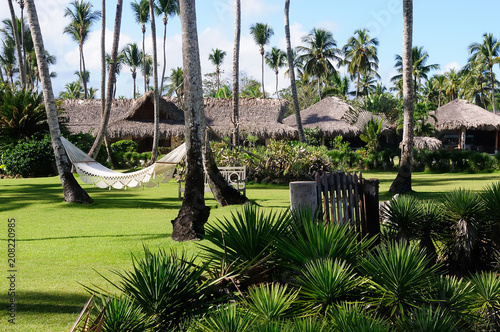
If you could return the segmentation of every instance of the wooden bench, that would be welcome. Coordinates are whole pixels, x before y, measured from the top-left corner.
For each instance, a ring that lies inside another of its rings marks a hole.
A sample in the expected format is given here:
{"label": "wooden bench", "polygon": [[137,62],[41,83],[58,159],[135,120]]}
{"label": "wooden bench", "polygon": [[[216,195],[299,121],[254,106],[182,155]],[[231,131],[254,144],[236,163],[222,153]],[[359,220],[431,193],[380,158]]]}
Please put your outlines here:
{"label": "wooden bench", "polygon": [[[244,195],[246,195],[246,167],[218,167],[219,171],[226,180],[232,186],[237,190]],[[185,192],[185,188],[183,184],[186,181],[182,180],[178,180],[178,196],[181,200],[184,192]],[[206,172],[204,175],[204,192],[211,192]]]}

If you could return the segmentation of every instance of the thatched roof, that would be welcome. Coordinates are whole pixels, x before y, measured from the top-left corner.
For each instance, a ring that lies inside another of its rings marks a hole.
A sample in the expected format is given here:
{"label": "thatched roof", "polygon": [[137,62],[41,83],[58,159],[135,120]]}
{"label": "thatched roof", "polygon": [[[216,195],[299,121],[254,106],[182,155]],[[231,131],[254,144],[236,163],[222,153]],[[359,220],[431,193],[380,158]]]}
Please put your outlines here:
{"label": "thatched roof", "polygon": [[[308,128],[313,128],[318,127],[322,136],[329,137],[340,135],[346,137],[359,135],[361,132],[357,126],[349,124],[342,119],[346,113],[353,107],[341,99],[336,97],[328,97],[300,112],[303,127]],[[296,127],[295,114],[286,118],[283,122],[289,126]]]}
{"label": "thatched roof", "polygon": [[493,130],[500,129],[500,116],[494,114],[465,100],[457,99],[447,104],[440,107],[434,113],[437,119],[437,123],[435,124],[435,128],[440,131],[447,130],[458,130],[463,127],[469,130],[485,130],[489,131]]}
{"label": "thatched roof", "polygon": [[[427,150],[434,151],[438,150],[443,147],[442,141],[436,138],[430,137],[425,137],[418,136],[414,137],[414,148],[418,150]],[[401,148],[402,143],[401,141],[400,146]]]}
{"label": "thatched roof", "polygon": [[[296,137],[296,129],[282,123],[284,115],[287,109],[287,101],[276,99],[246,98],[239,98],[240,129],[240,133],[244,134],[257,136],[260,138],[268,137],[273,138]],[[233,104],[232,99],[226,99],[204,98],[205,114],[207,123],[219,133],[225,136],[229,136],[232,132],[234,126],[231,120],[233,113]]]}
{"label": "thatched roof", "polygon": [[[286,111],[287,101],[271,99],[240,98],[240,130],[242,134],[254,135],[262,138],[266,137],[275,138],[292,137],[296,135],[295,129],[281,123],[283,115]],[[153,95],[151,92],[135,100],[113,100],[108,130],[108,135],[113,138],[136,137],[134,138],[152,137],[154,131],[153,112]],[[79,133],[79,132],[96,134],[99,128],[101,119],[101,100],[63,100],[62,107],[66,110],[64,115],[68,121],[67,126],[71,133]],[[207,123],[213,127],[217,132],[225,136],[229,136],[233,128],[232,119],[233,108],[231,99],[208,99],[204,100]],[[172,136],[183,137],[185,133],[184,118],[184,113],[177,105],[177,99],[160,98],[160,134],[162,138]]]}

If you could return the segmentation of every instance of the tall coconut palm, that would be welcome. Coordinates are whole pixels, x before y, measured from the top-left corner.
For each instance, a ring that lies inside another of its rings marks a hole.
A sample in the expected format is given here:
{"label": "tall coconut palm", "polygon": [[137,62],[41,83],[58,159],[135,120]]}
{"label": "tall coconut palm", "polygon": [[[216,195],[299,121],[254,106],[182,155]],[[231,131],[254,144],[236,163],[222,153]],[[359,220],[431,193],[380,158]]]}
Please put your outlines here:
{"label": "tall coconut palm", "polygon": [[212,49],[212,53],[211,54],[210,53],[208,58],[211,63],[216,67],[217,83],[217,91],[221,90],[220,89],[220,66],[223,62],[226,55],[226,52],[217,48],[216,49]]}
{"label": "tall coconut palm", "polygon": [[454,100],[458,98],[460,82],[461,80],[460,74],[454,69],[453,68],[444,74],[445,80],[445,90],[447,97],[448,95],[449,100]]}
{"label": "tall coconut palm", "polygon": [[21,80],[21,84],[27,84],[27,67],[26,50],[24,36],[26,35],[23,33],[25,30],[25,26],[24,9],[25,7],[24,0],[17,0],[18,3],[20,7],[20,21],[21,25],[20,42],[21,47],[22,51],[22,57],[23,59],[22,64],[21,73],[24,73],[24,80]]}
{"label": "tall coconut palm", "polygon": [[317,81],[318,95],[321,101],[321,88],[323,80],[336,71],[332,62],[333,61],[341,61],[340,55],[341,51],[337,48],[337,44],[331,32],[321,29],[314,28],[310,33],[302,38],[302,42],[306,45],[297,47],[299,52],[304,53],[300,56],[304,62],[304,72],[309,75],[315,77]]}
{"label": "tall coconut palm", "polygon": [[204,227],[211,209],[205,205],[203,185],[203,162],[202,123],[201,114],[203,107],[203,100],[202,81],[200,67],[198,39],[196,21],[195,0],[179,0],[179,6],[182,34],[182,51],[185,87],[186,140],[187,150],[186,160],[187,164],[186,171],[186,192],[178,216],[172,221],[173,229],[171,237],[176,241],[184,241],[199,238],[204,234]]}
{"label": "tall coconut palm", "polygon": [[142,65],[143,57],[143,53],[139,49],[136,43],[132,43],[126,45],[124,49],[122,49],[121,54],[123,54],[124,63],[130,68],[133,80],[133,98],[136,99],[136,86],[137,68]]}
{"label": "tall coconut palm", "polygon": [[490,74],[491,90],[491,99],[492,103],[493,111],[496,115],[495,94],[496,91],[495,86],[495,82],[493,70],[493,65],[499,63],[500,65],[500,40],[496,39],[491,33],[485,33],[483,36],[483,43],[472,43],[469,47],[469,52],[471,55],[469,62],[474,64],[474,66],[481,66],[485,64],[488,66]]}
{"label": "tall coconut palm", "polygon": [[57,167],[63,189],[64,197],[66,202],[85,203],[91,203],[92,199],[88,195],[80,186],[71,173],[71,165],[63,147],[61,139],[61,132],[59,127],[57,111],[54,98],[48,65],[45,61],[45,53],[42,36],[34,2],[34,0],[26,0],[26,7],[28,18],[36,53],[42,84],[43,93],[48,122],[52,141],[52,145],[54,149],[55,157]]}
{"label": "tall coconut palm", "polygon": [[154,11],[155,9],[153,0],[149,0],[149,5],[151,21],[151,34],[153,50],[152,58],[153,66],[153,80],[154,102],[154,131],[152,153],[152,162],[156,161],[158,156],[159,136],[159,97],[158,84],[157,55],[156,32],[156,28]]}
{"label": "tall coconut palm", "polygon": [[278,85],[279,69],[285,66],[286,57],[286,53],[278,48],[277,47],[273,47],[271,51],[266,53],[265,58],[267,65],[274,70],[276,77],[276,95],[279,99]]}
{"label": "tall coconut palm", "polygon": [[376,71],[378,68],[377,46],[380,44],[377,38],[371,38],[368,34],[369,30],[364,29],[362,30],[356,30],[353,37],[351,37],[343,48],[345,58],[342,64],[346,65],[349,72],[353,77],[356,76],[356,92],[355,97],[357,100],[359,93],[361,76],[374,76],[380,79],[380,77]]}
{"label": "tall coconut palm", "polygon": [[17,68],[15,67],[16,65],[15,46],[4,41],[2,41],[3,47],[2,52],[0,55],[0,64],[4,69],[6,73],[7,78],[10,79],[11,84],[14,85],[13,76],[14,78],[14,73],[18,72]]}
{"label": "tall coconut palm", "polygon": [[[18,33],[17,29],[13,28],[13,37],[14,37],[16,53],[20,71],[20,78],[21,86],[24,88],[26,84],[26,75],[23,58],[22,53],[22,45],[21,38],[18,34]],[[12,2],[12,0],[8,0],[9,9],[11,17],[12,26],[14,27],[14,22],[17,22]]]}
{"label": "tall coconut palm", "polygon": [[90,28],[95,21],[99,20],[101,14],[100,11],[92,11],[93,7],[91,3],[83,0],[76,0],[70,4],[73,7],[67,7],[64,14],[65,17],[69,17],[71,20],[70,24],[64,28],[64,33],[69,34],[73,40],[77,42],[79,46],[80,60],[80,74],[84,87],[85,98],[88,97],[87,85],[86,81],[83,77],[83,73],[86,71],[85,66],[85,62],[83,48],[84,44],[88,38],[90,30]]}
{"label": "tall coconut palm", "polygon": [[172,69],[170,77],[166,78],[171,83],[165,86],[167,96],[172,96],[175,94],[179,101],[182,109],[184,104],[183,102],[184,98],[184,75],[182,66],[176,68]]}
{"label": "tall coconut palm", "polygon": [[178,0],[158,0],[155,4],[155,9],[156,15],[163,15],[164,30],[163,43],[163,67],[160,88],[160,92],[163,91],[163,83],[165,79],[165,75],[167,59],[166,54],[167,27],[169,17],[172,17],[179,14]]}
{"label": "tall coconut palm", "polygon": [[241,26],[241,0],[235,0],[235,12],[234,35],[233,60],[233,92],[232,96],[233,106],[233,112],[231,120],[233,124],[233,144],[238,147],[239,143],[239,78],[239,58],[240,48]]}
{"label": "tall coconut palm", "polygon": [[136,0],[130,4],[131,5],[134,16],[137,23],[141,24],[142,30],[142,56],[143,56],[142,60],[144,79],[144,93],[148,92],[147,91],[147,80],[145,75],[146,71],[145,66],[146,68],[146,62],[145,55],[146,57],[145,48],[145,41],[146,25],[149,21],[150,17],[149,3],[148,0],[140,0],[139,4]]}
{"label": "tall coconut palm", "polygon": [[299,60],[297,56],[293,54],[292,49],[290,33],[289,13],[290,5],[290,0],[286,0],[285,3],[284,15],[285,25],[285,36],[286,38],[287,50],[288,70],[290,78],[290,82],[292,93],[293,104],[299,138],[300,142],[305,142],[305,136],[301,120],[299,103],[298,99],[297,88],[295,78],[295,59]]}
{"label": "tall coconut palm", "polygon": [[270,40],[270,38],[274,33],[273,29],[266,24],[262,23],[256,23],[250,27],[250,32],[252,35],[256,44],[260,46],[260,52],[262,59],[262,81],[261,79],[263,98],[267,97],[265,94],[264,81],[264,55],[265,53],[264,46],[268,44]]}
{"label": "tall coconut palm", "polygon": [[393,182],[390,188],[390,192],[395,193],[406,193],[412,191],[412,167],[413,151],[414,129],[414,110],[412,78],[413,67],[412,60],[412,47],[413,25],[413,0],[403,0],[403,54],[402,58],[403,80],[403,96],[404,118],[403,137],[401,151],[400,167],[396,178]]}
{"label": "tall coconut palm", "polygon": [[445,89],[445,85],[446,79],[444,75],[435,75],[433,78],[435,88],[438,90],[438,106],[439,108],[442,104],[442,96]]}

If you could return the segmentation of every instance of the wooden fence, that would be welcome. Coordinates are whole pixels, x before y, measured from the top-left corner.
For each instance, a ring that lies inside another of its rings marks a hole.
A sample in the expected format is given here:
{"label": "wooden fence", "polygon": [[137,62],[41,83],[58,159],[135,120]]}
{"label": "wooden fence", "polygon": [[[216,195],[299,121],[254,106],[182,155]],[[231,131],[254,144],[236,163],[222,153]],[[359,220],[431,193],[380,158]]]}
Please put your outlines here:
{"label": "wooden fence", "polygon": [[363,179],[361,172],[357,173],[348,173],[337,171],[339,172],[317,172],[315,176],[317,191],[317,199],[320,212],[324,215],[325,221],[343,224],[347,222],[352,223],[361,237],[368,236],[374,236],[380,233],[379,214],[379,179]]}

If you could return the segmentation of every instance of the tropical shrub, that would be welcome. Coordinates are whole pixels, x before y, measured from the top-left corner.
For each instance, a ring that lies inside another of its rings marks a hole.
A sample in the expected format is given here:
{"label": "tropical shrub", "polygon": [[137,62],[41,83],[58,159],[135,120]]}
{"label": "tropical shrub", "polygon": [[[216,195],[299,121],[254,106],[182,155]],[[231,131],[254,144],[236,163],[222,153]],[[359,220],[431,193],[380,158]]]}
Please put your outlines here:
{"label": "tropical shrub", "polygon": [[138,153],[137,151],[138,147],[137,143],[131,140],[122,140],[111,144],[111,148],[114,155],[120,167],[125,168],[129,168],[133,167],[142,166],[143,163],[151,158],[151,152]]}
{"label": "tropical shrub", "polygon": [[16,145],[11,148],[7,149],[2,152],[1,161],[5,168],[4,169],[5,173],[11,176],[33,177],[36,176],[45,176],[57,174],[57,170],[54,168],[53,164],[55,160],[53,148],[52,148],[50,135],[47,135],[40,139],[33,138],[26,141],[21,141]]}

